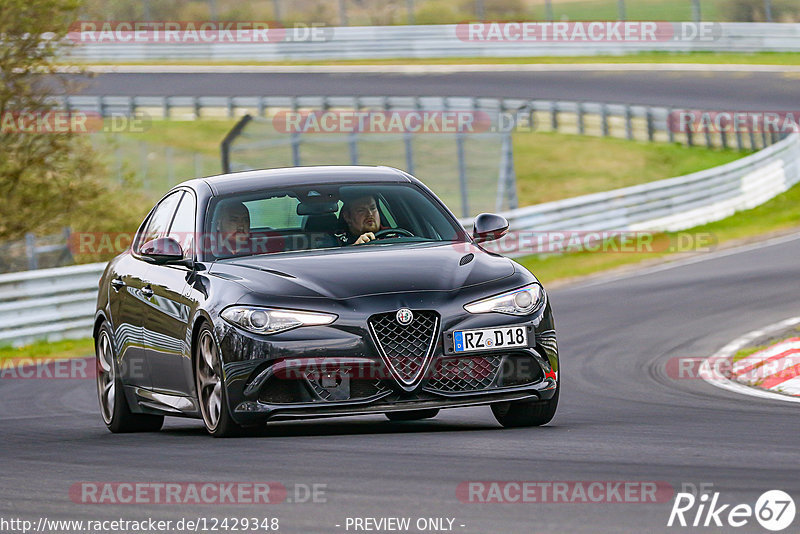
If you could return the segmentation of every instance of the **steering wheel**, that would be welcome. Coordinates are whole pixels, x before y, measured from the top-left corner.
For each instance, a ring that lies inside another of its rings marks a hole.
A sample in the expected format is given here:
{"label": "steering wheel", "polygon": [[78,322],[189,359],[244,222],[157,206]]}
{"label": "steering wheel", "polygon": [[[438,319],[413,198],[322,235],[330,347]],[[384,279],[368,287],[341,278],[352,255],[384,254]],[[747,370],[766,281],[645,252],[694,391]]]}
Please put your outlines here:
{"label": "steering wheel", "polygon": [[415,237],[415,235],[411,232],[402,228],[392,228],[380,230],[374,233],[376,239],[381,239],[393,235],[398,236]]}

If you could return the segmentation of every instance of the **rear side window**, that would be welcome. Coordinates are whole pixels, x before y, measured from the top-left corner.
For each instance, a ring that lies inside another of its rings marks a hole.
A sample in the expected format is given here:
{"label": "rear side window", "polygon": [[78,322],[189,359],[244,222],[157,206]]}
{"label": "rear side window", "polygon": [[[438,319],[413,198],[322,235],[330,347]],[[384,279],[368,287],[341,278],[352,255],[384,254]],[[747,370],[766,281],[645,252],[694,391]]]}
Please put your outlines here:
{"label": "rear side window", "polygon": [[141,252],[142,246],[153,239],[166,236],[174,215],[178,203],[184,193],[182,191],[178,191],[167,196],[157,205],[144,230],[137,241],[137,252]]}
{"label": "rear side window", "polygon": [[169,236],[179,242],[184,252],[184,258],[193,258],[194,254],[195,228],[195,200],[193,195],[189,193],[185,193],[179,204],[169,231]]}

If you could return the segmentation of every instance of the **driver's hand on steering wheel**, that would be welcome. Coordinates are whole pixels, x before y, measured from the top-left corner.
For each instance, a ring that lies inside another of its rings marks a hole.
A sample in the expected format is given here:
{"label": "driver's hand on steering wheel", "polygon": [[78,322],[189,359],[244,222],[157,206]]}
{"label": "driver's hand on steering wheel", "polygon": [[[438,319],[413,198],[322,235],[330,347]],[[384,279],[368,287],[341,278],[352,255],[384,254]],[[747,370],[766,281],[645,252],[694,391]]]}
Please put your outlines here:
{"label": "driver's hand on steering wheel", "polygon": [[369,232],[362,234],[354,243],[354,245],[364,244],[376,239],[376,238],[373,232]]}

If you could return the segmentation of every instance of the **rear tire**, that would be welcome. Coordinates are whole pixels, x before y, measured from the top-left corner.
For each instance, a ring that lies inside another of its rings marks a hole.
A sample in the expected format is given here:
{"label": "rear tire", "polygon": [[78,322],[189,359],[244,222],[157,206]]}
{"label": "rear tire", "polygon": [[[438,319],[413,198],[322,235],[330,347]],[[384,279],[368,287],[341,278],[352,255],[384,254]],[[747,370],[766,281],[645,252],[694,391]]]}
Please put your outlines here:
{"label": "rear tire", "polygon": [[497,421],[505,428],[512,428],[538,426],[544,425],[548,423],[553,419],[557,409],[559,394],[559,388],[558,386],[552,399],[544,401],[523,401],[496,403],[491,405],[492,412]]}
{"label": "rear tire", "polygon": [[440,409],[426,409],[424,410],[417,410],[394,412],[389,412],[385,413],[387,418],[392,421],[413,421],[433,418],[439,413]]}
{"label": "rear tire", "polygon": [[95,339],[98,399],[100,404],[101,416],[108,429],[113,433],[154,432],[160,430],[163,424],[164,416],[158,415],[132,413],[127,401],[117,367],[115,350],[112,342],[113,336],[110,326],[105,321],[101,326]]}
{"label": "rear tire", "polygon": [[207,323],[203,323],[199,330],[197,345],[195,352],[195,374],[196,388],[202,416],[205,427],[209,434],[215,437],[231,437],[243,435],[245,430],[233,420],[229,410],[226,390],[220,357],[220,350],[211,328]]}

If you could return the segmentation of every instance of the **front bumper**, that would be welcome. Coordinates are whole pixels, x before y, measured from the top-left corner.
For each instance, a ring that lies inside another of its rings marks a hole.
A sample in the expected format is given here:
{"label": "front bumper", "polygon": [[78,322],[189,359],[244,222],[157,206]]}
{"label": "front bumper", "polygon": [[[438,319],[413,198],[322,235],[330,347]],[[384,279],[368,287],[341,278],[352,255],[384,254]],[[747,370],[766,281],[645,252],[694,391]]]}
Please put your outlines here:
{"label": "front bumper", "polygon": [[[233,418],[241,425],[270,420],[355,415],[438,408],[450,408],[527,400],[546,400],[552,398],[558,385],[558,354],[549,302],[531,317],[501,316],[497,314],[469,314],[459,307],[447,309],[413,303],[413,308],[438,309],[442,319],[436,332],[432,353],[425,371],[413,387],[398,383],[389,369],[365,323],[365,316],[397,309],[399,303],[388,306],[384,303],[382,308],[374,307],[368,311],[355,309],[348,313],[338,309],[339,319],[330,326],[301,328],[270,336],[255,336],[220,321],[216,326],[221,346],[228,402]],[[497,327],[501,325],[525,326],[529,332],[529,346],[501,351],[452,352],[452,334],[454,330]]]}

